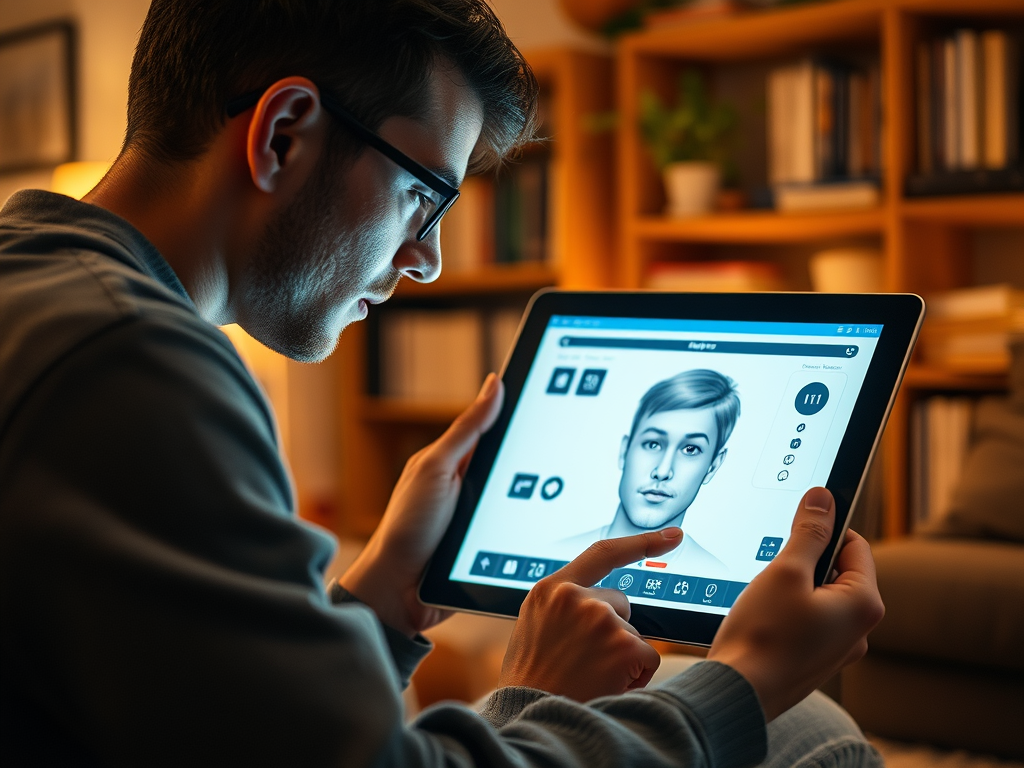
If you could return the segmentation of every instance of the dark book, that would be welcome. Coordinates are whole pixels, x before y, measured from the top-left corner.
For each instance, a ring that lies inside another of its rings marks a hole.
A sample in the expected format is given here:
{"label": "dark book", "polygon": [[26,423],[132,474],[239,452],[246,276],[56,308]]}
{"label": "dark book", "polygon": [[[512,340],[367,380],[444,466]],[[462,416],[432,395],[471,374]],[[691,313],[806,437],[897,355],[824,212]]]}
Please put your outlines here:
{"label": "dark book", "polygon": [[1024,191],[1024,168],[1019,166],[1011,168],[995,169],[976,169],[912,175],[906,180],[905,191],[906,197],[920,197],[946,195],[977,194]]}

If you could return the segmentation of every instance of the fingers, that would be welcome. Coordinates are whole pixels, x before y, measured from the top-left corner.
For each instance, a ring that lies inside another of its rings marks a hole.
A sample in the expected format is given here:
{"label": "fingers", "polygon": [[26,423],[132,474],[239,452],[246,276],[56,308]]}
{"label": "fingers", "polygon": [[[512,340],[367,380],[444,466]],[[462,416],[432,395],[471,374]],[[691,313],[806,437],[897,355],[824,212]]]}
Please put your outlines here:
{"label": "fingers", "polygon": [[638,637],[636,647],[638,655],[643,666],[641,673],[628,686],[628,690],[634,690],[641,689],[647,686],[655,673],[660,666],[661,660],[660,654],[649,644]]}
{"label": "fingers", "polygon": [[868,542],[861,536],[852,530],[848,530],[838,557],[836,561],[836,568],[839,573],[836,581],[849,580],[850,575],[855,574],[868,580],[870,584],[876,584],[875,566]]}
{"label": "fingers", "polygon": [[587,587],[597,584],[614,569],[648,557],[661,555],[673,549],[682,542],[683,532],[679,527],[670,527],[657,532],[652,532],[614,539],[601,540],[592,545],[574,560],[555,573],[552,577],[562,581],[568,581]]}
{"label": "fingers", "polygon": [[616,614],[624,621],[628,622],[631,615],[631,608],[628,599],[624,593],[617,589],[597,588],[590,588],[590,592],[593,597],[609,604]]}
{"label": "fingers", "polygon": [[805,568],[811,574],[825,549],[832,534],[835,516],[835,506],[833,497],[827,489],[821,486],[809,489],[801,501],[793,521],[790,539],[776,559]]}
{"label": "fingers", "polygon": [[436,456],[440,457],[450,462],[452,467],[458,466],[477,443],[481,435],[492,426],[500,411],[504,392],[502,383],[495,373],[489,373],[476,399],[452,424],[448,429],[432,446]]}

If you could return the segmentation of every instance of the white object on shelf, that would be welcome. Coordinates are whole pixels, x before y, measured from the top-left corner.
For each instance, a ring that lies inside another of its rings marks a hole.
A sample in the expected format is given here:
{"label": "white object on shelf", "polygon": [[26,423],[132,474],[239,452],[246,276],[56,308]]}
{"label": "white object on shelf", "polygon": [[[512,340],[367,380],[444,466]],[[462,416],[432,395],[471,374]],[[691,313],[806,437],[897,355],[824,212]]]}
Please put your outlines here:
{"label": "white object on shelf", "polygon": [[884,265],[882,253],[878,249],[862,248],[839,248],[820,252],[811,257],[809,265],[812,285],[815,291],[831,293],[874,293],[883,291]]}
{"label": "white object on shelf", "polygon": [[774,191],[776,209],[782,212],[796,212],[871,208],[877,206],[881,200],[877,183],[870,181],[851,181],[810,184],[778,185]]}
{"label": "white object on shelf", "polygon": [[667,198],[666,214],[671,217],[688,217],[704,215],[711,212],[721,183],[721,172],[716,164],[708,162],[677,162],[664,167],[663,175]]}

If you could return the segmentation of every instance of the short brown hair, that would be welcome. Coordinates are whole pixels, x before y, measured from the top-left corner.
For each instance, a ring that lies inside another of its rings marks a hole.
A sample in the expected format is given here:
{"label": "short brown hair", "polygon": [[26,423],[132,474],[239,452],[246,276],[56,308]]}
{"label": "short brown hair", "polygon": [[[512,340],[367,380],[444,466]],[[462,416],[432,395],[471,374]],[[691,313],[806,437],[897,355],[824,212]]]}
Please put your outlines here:
{"label": "short brown hair", "polygon": [[440,62],[454,65],[483,103],[484,122],[475,169],[492,166],[531,137],[536,125],[537,83],[527,63],[484,0],[153,0],[140,35],[130,73],[127,128],[123,151],[132,148],[161,161],[188,160],[200,155],[224,122],[226,101],[289,76],[305,76],[331,92],[368,127],[375,130],[388,116],[423,116],[427,77]]}

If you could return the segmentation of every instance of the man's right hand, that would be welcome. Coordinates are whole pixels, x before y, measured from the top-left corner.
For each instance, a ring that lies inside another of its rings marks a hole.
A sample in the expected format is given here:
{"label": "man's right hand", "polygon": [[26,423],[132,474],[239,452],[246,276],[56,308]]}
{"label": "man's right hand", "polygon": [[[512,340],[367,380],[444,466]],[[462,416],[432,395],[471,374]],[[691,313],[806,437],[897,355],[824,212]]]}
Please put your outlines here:
{"label": "man's right hand", "polygon": [[730,665],[749,681],[758,695],[768,721],[795,705],[844,666],[862,657],[867,649],[866,634],[880,622],[885,610],[877,588],[873,560],[866,540],[849,530],[835,567],[839,574],[833,582],[815,588],[812,580],[816,564],[831,537],[835,520],[835,505],[830,491],[819,487],[807,491],[794,518],[790,540],[774,560],[741,594],[717,634],[707,658]]}
{"label": "man's right hand", "polygon": [[667,528],[661,531],[598,541],[571,562],[535,585],[524,601],[504,659],[499,686],[527,686],[582,701],[644,687],[660,665],[660,656],[628,622],[630,611],[628,599],[620,590],[593,587],[615,568],[671,551],[683,541],[680,528]]}

